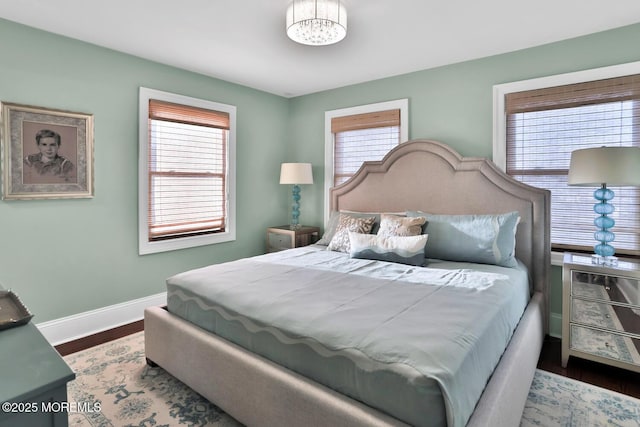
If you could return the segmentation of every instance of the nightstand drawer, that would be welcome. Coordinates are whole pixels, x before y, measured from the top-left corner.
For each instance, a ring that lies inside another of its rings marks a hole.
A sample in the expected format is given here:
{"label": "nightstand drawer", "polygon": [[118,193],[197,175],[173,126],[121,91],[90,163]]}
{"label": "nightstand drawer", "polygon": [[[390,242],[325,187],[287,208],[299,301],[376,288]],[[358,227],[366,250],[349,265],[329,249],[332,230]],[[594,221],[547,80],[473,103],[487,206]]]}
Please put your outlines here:
{"label": "nightstand drawer", "polygon": [[638,350],[640,347],[640,340],[612,332],[608,332],[574,325],[571,325],[570,342],[570,349],[609,359],[640,366],[640,354]]}
{"label": "nightstand drawer", "polygon": [[624,303],[636,304],[640,303],[640,281],[634,278],[619,276],[614,276],[585,272],[577,270],[573,270],[571,274],[571,295],[575,297],[594,299]]}
{"label": "nightstand drawer", "polygon": [[269,248],[273,251],[278,251],[294,247],[292,244],[292,238],[290,235],[273,233],[269,233],[267,236],[268,240],[267,244]]}
{"label": "nightstand drawer", "polygon": [[572,300],[571,315],[571,322],[617,331],[630,333],[640,335],[640,316],[634,312],[639,310],[621,306],[614,306],[610,304],[573,298]]}

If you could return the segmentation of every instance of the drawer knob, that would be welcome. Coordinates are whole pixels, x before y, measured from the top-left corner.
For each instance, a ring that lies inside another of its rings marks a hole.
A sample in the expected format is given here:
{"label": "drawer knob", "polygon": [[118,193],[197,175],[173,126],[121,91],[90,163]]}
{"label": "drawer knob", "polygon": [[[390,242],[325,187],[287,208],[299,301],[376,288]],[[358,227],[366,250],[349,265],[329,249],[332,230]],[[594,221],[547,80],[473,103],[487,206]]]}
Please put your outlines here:
{"label": "drawer knob", "polygon": [[611,287],[609,286],[605,286],[605,290],[608,291],[612,290],[611,289]]}
{"label": "drawer knob", "polygon": [[606,314],[605,316],[607,319],[611,318],[611,315],[610,314]]}

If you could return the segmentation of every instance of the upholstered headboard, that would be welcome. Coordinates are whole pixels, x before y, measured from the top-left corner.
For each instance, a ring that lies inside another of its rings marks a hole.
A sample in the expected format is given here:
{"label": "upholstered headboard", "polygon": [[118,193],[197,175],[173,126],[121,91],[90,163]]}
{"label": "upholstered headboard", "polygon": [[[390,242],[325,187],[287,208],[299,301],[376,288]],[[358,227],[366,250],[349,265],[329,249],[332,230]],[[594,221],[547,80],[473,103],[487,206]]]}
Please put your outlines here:
{"label": "upholstered headboard", "polygon": [[550,265],[550,191],[529,186],[513,179],[501,171],[489,160],[482,158],[465,158],[444,144],[428,140],[413,140],[400,145],[388,153],[382,161],[366,162],[350,180],[332,189],[330,193],[330,209],[369,212],[396,212],[410,210],[419,210],[435,214],[494,214],[519,210],[521,217],[516,236],[516,256],[529,268],[533,290],[542,292],[547,300]]}

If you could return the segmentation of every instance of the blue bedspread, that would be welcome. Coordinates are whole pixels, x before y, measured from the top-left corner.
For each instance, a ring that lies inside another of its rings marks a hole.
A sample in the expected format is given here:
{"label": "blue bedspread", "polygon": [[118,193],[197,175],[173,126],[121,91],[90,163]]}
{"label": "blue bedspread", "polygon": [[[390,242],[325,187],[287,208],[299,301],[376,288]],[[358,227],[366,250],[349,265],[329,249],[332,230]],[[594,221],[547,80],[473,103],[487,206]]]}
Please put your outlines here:
{"label": "blue bedspread", "polygon": [[428,268],[374,261],[350,259],[346,254],[328,251],[317,245],[202,268],[172,276],[167,282],[169,311],[233,342],[333,389],[415,426],[465,426],[482,392],[525,308],[529,298],[527,273],[524,267],[511,268],[465,263],[431,262]]}

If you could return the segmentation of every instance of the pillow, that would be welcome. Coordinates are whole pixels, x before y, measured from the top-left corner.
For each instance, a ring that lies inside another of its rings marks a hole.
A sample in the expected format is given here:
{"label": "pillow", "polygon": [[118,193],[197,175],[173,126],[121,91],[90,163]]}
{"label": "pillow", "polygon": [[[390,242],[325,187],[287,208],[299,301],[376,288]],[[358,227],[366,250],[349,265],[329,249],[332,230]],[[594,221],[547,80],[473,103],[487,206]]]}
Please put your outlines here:
{"label": "pillow", "polygon": [[[323,236],[316,244],[323,245],[329,245],[336,231],[341,213],[347,214],[354,217],[360,218],[375,217],[375,220],[370,233],[377,233],[379,227],[381,214],[379,213],[361,212],[345,210],[339,211],[331,211]],[[393,213],[399,216],[405,216],[404,212]]]}
{"label": "pillow", "polygon": [[418,266],[422,266],[425,261],[425,246],[428,236],[424,234],[409,236],[388,236],[384,237],[379,235],[365,234],[361,234],[354,232],[349,232],[350,246],[350,257],[355,258],[377,260]]}
{"label": "pillow", "polygon": [[402,236],[414,236],[422,234],[422,227],[426,221],[426,217],[405,217],[387,214],[381,214],[380,226],[377,235],[381,237]]}
{"label": "pillow", "polygon": [[328,246],[335,234],[338,225],[340,212],[336,211],[331,211],[329,219],[323,235],[320,240],[317,241],[316,244]]}
{"label": "pillow", "polygon": [[425,257],[447,260],[491,264],[507,267],[514,267],[518,265],[515,256],[515,233],[520,219],[519,212],[514,212],[492,215],[437,215],[420,212],[408,212],[407,216],[424,216],[427,220],[426,230],[430,236],[429,241],[425,248]]}
{"label": "pillow", "polygon": [[355,217],[350,214],[346,214],[340,213],[336,231],[329,244],[327,249],[330,250],[350,253],[349,231],[352,231],[365,234],[370,232],[376,217],[371,217],[361,218]]}
{"label": "pillow", "polygon": [[380,224],[381,220],[381,216],[385,214],[400,216],[405,217],[407,212],[387,212],[383,213],[377,212],[362,212],[347,210],[340,210],[340,212],[360,217],[374,216],[375,220],[371,230],[371,234],[377,234]]}

